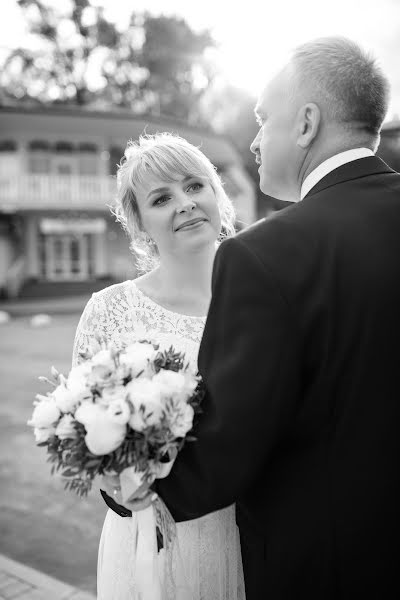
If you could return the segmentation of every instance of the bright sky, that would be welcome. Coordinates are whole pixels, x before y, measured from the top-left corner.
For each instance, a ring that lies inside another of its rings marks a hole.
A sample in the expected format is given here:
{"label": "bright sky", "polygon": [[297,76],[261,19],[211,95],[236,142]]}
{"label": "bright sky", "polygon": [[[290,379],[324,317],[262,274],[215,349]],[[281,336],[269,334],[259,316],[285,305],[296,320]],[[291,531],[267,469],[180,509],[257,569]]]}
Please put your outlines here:
{"label": "bright sky", "polygon": [[[154,14],[174,14],[185,18],[195,30],[209,29],[220,45],[216,58],[228,81],[254,94],[259,93],[267,80],[285,61],[286,56],[294,46],[313,38],[326,35],[344,35],[358,42],[376,56],[390,79],[392,87],[392,100],[388,116],[400,115],[400,0],[277,0],[250,0],[231,2],[224,0],[134,0],[92,0],[92,4],[104,6],[106,17],[122,25],[127,22],[130,11],[146,10]],[[24,24],[15,0],[2,0],[2,18],[0,22],[0,46],[5,47],[14,47],[24,39]],[[46,2],[61,6],[69,0],[46,0]]]}

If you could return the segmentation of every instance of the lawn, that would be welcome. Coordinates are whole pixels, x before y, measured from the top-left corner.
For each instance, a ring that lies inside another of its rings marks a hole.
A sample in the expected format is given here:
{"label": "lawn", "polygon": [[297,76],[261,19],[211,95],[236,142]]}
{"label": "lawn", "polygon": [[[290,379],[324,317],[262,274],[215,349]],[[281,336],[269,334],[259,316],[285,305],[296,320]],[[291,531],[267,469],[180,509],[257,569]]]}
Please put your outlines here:
{"label": "lawn", "polygon": [[97,548],[106,508],[95,488],[88,499],[83,500],[63,489],[63,482],[57,477],[51,475],[44,448],[36,447],[32,430],[25,424],[32,414],[32,403],[36,393],[46,392],[49,387],[37,380],[38,375],[48,375],[52,364],[60,371],[65,373],[70,369],[71,352],[78,315],[54,315],[51,325],[40,328],[31,328],[28,318],[18,318],[7,324],[0,326],[0,379],[1,383],[0,402],[0,553],[21,562],[89,592],[95,593]]}

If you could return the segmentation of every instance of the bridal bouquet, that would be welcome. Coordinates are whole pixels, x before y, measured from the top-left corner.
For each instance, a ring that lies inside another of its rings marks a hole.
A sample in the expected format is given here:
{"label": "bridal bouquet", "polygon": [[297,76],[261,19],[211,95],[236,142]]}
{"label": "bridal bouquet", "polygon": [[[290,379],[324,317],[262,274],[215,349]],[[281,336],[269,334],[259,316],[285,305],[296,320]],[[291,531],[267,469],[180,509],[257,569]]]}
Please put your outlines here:
{"label": "bridal bouquet", "polygon": [[143,483],[151,484],[156,477],[165,476],[169,471],[165,467],[181,448],[185,441],[195,439],[188,434],[192,428],[194,416],[198,412],[202,393],[199,378],[180,352],[171,347],[161,352],[157,344],[147,341],[138,341],[121,349],[103,347],[96,354],[83,356],[84,362],[72,369],[66,378],[52,367],[53,381],[44,377],[38,378],[52,385],[52,390],[45,395],[38,394],[32,416],[28,424],[33,427],[37,445],[47,447],[53,473],[58,470],[66,480],[65,486],[83,496],[87,495],[96,476],[108,473],[121,474],[122,500],[127,501]]}
{"label": "bridal bouquet", "polygon": [[[87,495],[96,476],[109,473],[119,475],[122,500],[126,502],[135,497],[155,479],[168,476],[177,453],[185,442],[194,439],[190,434],[195,416],[199,411],[203,392],[200,380],[193,368],[185,360],[185,355],[172,347],[162,351],[155,342],[142,340],[120,349],[103,346],[97,353],[82,355],[83,362],[72,369],[66,377],[52,367],[52,380],[45,377],[39,378],[53,387],[46,395],[37,394],[32,416],[28,424],[33,427],[37,445],[46,447],[52,467],[52,473],[60,471],[66,482],[65,486],[83,496]],[[176,587],[173,554],[180,562],[175,523],[165,504],[158,498],[149,508],[133,514],[132,523],[135,529],[136,549],[134,569],[137,590],[131,600],[162,600],[176,597]]]}

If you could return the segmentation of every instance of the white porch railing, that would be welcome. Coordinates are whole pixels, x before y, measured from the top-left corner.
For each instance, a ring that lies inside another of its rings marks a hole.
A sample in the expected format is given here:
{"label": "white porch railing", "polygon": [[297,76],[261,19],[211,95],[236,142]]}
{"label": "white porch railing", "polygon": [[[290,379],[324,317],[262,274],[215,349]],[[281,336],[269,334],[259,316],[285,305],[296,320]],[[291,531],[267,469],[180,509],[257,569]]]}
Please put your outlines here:
{"label": "white porch railing", "polygon": [[17,210],[48,209],[72,209],[95,210],[107,210],[106,205],[112,203],[116,190],[116,179],[110,176],[51,175],[33,174],[26,174],[16,175],[0,175],[0,210],[12,211]]}

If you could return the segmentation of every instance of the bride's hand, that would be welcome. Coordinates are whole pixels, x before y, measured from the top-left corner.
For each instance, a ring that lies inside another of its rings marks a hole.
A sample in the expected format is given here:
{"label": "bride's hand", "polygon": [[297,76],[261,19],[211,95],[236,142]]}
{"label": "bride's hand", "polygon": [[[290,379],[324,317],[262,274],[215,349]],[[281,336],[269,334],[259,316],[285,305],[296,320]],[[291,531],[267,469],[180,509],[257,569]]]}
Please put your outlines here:
{"label": "bride's hand", "polygon": [[100,488],[104,490],[113,500],[119,504],[122,504],[121,489],[119,475],[106,474],[102,476],[101,481]]}
{"label": "bride's hand", "polygon": [[143,510],[147,508],[157,499],[158,495],[151,489],[147,489],[143,494],[139,496],[134,499],[129,501],[124,504],[127,508],[133,512],[137,512]]}
{"label": "bride's hand", "polygon": [[124,504],[127,508],[133,512],[137,512],[148,508],[157,497],[157,494],[149,487],[151,483],[144,482],[135,492]]}
{"label": "bride's hand", "polygon": [[152,504],[153,501],[157,498],[157,494],[153,490],[149,489],[148,484],[143,484],[135,493],[133,498],[129,501],[123,502],[121,492],[121,485],[119,475],[104,474],[102,477],[100,488],[105,490],[108,495],[117,503],[125,507],[133,512],[137,512],[145,509]]}

